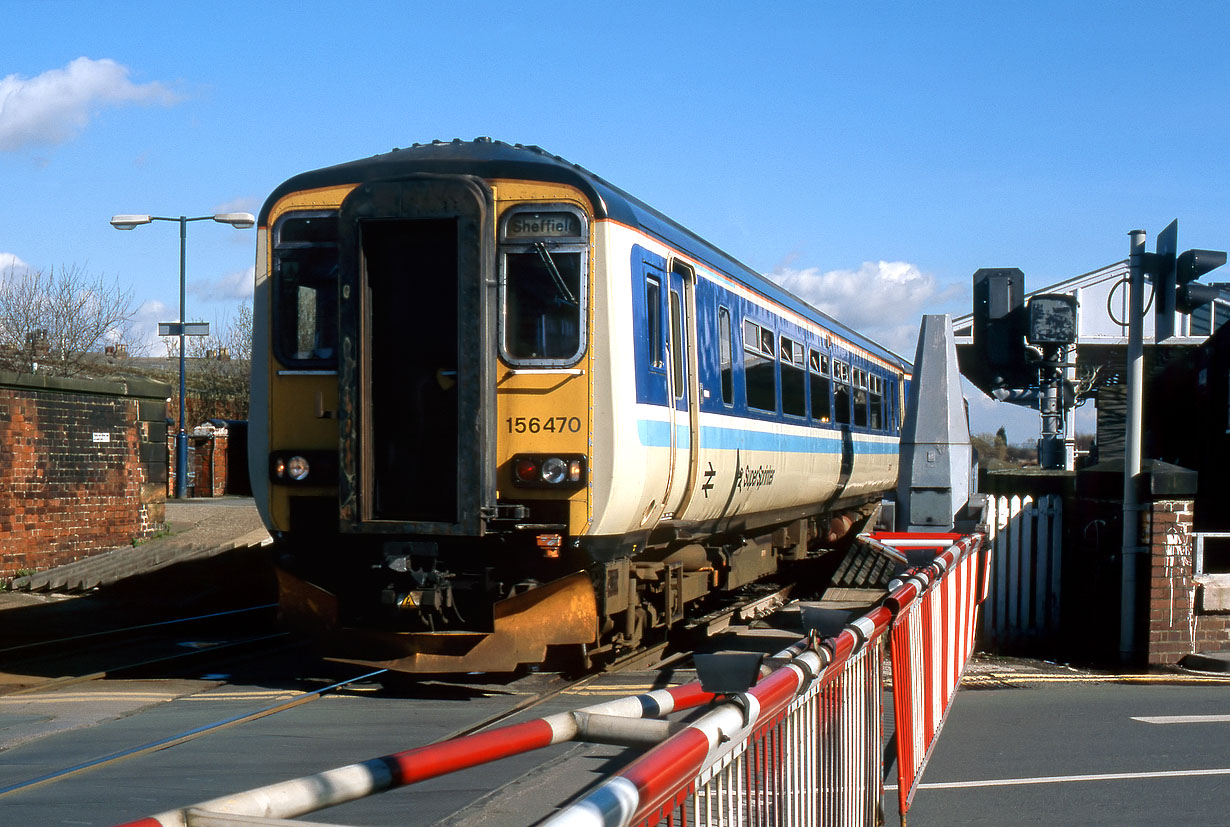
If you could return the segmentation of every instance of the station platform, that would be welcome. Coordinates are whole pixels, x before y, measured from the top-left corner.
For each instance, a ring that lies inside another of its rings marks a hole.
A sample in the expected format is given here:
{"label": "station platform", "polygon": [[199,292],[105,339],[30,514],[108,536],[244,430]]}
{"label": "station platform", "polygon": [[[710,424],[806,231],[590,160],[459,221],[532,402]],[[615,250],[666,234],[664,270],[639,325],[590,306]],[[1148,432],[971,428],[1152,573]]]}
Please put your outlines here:
{"label": "station platform", "polygon": [[[69,564],[15,579],[10,589],[0,592],[0,611],[43,604],[103,588],[125,591],[125,584],[160,577],[169,584],[187,577],[189,572],[198,572],[206,562],[222,563],[233,557],[241,567],[272,546],[272,539],[262,523],[253,499],[249,497],[220,497],[167,501],[166,506],[166,533],[134,545],[106,550]],[[227,570],[229,565],[211,565],[210,569]]]}

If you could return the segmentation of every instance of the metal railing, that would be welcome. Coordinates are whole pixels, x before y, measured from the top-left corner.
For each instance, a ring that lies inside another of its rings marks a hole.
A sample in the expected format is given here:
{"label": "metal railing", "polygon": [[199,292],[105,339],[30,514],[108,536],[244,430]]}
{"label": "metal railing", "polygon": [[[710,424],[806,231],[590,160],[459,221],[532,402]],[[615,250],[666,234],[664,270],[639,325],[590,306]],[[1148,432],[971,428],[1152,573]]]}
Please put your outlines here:
{"label": "metal railing", "polygon": [[880,673],[884,633],[892,628],[892,662],[900,809],[903,822],[922,770],[938,735],[973,647],[978,604],[986,597],[990,550],[980,554],[982,535],[876,535],[882,543],[905,550],[909,559],[922,562],[893,584],[887,600],[825,641],[803,641],[785,652],[791,659],[745,692],[732,697],[632,763],[588,795],[543,823],[548,827],[653,827],[657,825],[874,825],[883,822],[880,801],[883,792]]}

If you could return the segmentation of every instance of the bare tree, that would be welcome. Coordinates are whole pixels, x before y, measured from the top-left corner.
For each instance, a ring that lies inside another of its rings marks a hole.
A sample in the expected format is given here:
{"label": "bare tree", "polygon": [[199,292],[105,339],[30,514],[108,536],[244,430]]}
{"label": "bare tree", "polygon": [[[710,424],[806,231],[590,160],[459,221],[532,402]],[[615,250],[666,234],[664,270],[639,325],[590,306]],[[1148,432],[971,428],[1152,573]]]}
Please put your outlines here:
{"label": "bare tree", "polygon": [[128,345],[135,312],[132,288],[122,289],[118,281],[91,275],[77,264],[58,268],[17,270],[13,266],[0,273],[0,369],[22,372],[40,371],[56,375],[71,376],[113,372],[107,361],[92,357],[107,345]]}

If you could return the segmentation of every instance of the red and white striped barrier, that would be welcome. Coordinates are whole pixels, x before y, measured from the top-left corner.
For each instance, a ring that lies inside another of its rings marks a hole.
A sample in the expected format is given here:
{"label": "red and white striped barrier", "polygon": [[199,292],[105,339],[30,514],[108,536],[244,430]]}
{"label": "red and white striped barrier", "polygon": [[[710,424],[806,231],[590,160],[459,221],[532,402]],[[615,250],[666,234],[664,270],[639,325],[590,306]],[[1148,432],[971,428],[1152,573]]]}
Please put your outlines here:
{"label": "red and white striped barrier", "polygon": [[384,791],[559,743],[592,735],[593,739],[611,742],[659,741],[668,735],[665,722],[651,719],[710,703],[715,696],[702,690],[698,681],[683,685],[627,697],[522,723],[510,725],[374,759],[192,805],[128,823],[118,827],[192,827],[194,820],[222,815],[288,819]]}
{"label": "red and white striped barrier", "polygon": [[725,825],[874,823],[882,790],[880,685],[881,639],[893,616],[883,606],[846,626],[841,633],[817,646],[795,646],[783,653],[796,655],[748,690],[728,700],[638,759],[587,796],[544,822],[544,827],[605,827],[658,824]]}
{"label": "red and white striped barrier", "polygon": [[[936,742],[972,652],[977,624],[977,608],[988,592],[989,548],[983,548],[982,535],[934,535],[936,557],[929,564],[913,569],[908,576],[891,584],[888,604],[895,614],[890,635],[898,779],[899,810],[903,824],[922,772]],[[919,541],[925,538],[915,534],[908,537],[914,549],[920,548]],[[881,541],[894,546],[894,536],[878,536]]]}
{"label": "red and white striped barrier", "polygon": [[656,825],[873,825],[881,822],[880,800],[883,793],[880,670],[884,632],[891,627],[899,776],[903,818],[929,748],[933,746],[972,649],[977,605],[985,595],[988,559],[979,560],[980,535],[887,535],[875,535],[876,541],[908,550],[912,557],[933,557],[896,586],[886,601],[817,647],[792,646],[793,660],[650,751],[587,796],[544,822],[545,827],[652,827]]}

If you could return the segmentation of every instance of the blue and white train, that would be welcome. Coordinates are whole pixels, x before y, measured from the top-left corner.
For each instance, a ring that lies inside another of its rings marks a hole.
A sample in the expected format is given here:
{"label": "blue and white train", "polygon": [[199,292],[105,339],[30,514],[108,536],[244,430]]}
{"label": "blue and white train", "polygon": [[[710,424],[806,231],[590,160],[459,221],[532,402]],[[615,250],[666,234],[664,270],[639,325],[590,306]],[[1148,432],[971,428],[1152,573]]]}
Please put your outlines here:
{"label": "blue and white train", "polygon": [[259,218],[250,450],[254,487],[265,520],[284,552],[279,575],[285,616],[321,636],[333,657],[411,672],[506,671],[558,652],[606,659],[739,588],[837,543],[896,483],[898,437],[909,366],[901,358],[821,313],[645,204],[589,172],[539,149],[481,139],[420,145],[292,177],[269,197]]}

